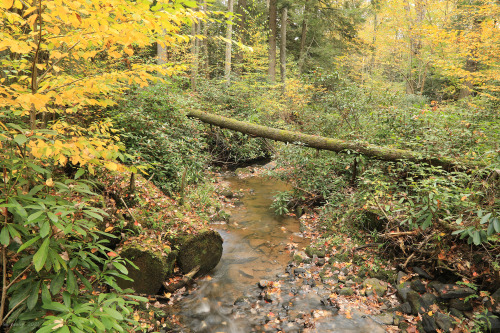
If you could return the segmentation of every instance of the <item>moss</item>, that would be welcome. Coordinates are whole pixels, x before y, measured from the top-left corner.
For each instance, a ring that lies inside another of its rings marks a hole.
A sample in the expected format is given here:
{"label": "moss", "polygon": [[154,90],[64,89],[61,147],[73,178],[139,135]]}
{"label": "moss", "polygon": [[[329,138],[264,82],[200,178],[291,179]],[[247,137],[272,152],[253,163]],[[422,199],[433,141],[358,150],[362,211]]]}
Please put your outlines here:
{"label": "moss", "polygon": [[177,244],[179,244],[179,250],[178,263],[183,273],[185,274],[189,272],[197,266],[200,266],[199,274],[205,274],[212,270],[218,263],[222,255],[223,247],[222,249],[223,240],[218,232],[211,230],[205,230],[195,235],[186,235],[176,240]]}
{"label": "moss", "polygon": [[166,247],[162,244],[154,243],[148,243],[143,240],[132,239],[129,244],[123,247],[120,253],[121,256],[128,259],[134,263],[139,269],[135,268],[127,264],[128,273],[128,277],[135,281],[131,281],[120,279],[118,282],[121,288],[133,288],[137,293],[153,294],[157,293],[165,279],[172,274],[177,253],[174,251],[165,251]]}

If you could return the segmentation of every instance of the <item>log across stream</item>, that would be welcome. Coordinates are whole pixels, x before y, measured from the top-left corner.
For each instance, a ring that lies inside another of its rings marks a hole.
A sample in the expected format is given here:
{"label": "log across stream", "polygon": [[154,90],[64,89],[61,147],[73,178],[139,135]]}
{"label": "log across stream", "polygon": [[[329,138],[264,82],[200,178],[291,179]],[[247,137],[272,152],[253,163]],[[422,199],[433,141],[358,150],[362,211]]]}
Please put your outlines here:
{"label": "log across stream", "polygon": [[[295,243],[296,247],[301,248],[307,246],[307,240],[302,237],[299,230],[299,220],[292,217],[278,217],[270,208],[274,193],[287,189],[286,184],[272,179],[257,177],[241,179],[234,177],[225,177],[223,181],[234,191],[240,190],[245,194],[240,205],[230,209],[231,217],[228,223],[214,225],[224,239],[223,254],[220,262],[209,277],[199,280],[197,288],[193,289],[178,305],[178,315],[185,326],[182,332],[258,332],[267,331],[264,325],[270,321],[269,314],[281,316],[281,322],[288,321],[283,317],[291,316],[300,311],[310,312],[322,304],[315,289],[292,281],[293,274],[286,273],[287,264],[290,260],[292,254],[287,248],[288,243]],[[341,316],[336,315],[331,311],[332,316],[327,320],[336,323],[325,327],[323,331],[340,332],[376,332],[379,327],[369,320],[360,317],[348,320]],[[278,280],[287,291],[282,300],[271,300],[263,298],[258,282]],[[290,320],[288,326],[290,332],[303,332],[303,328]]]}

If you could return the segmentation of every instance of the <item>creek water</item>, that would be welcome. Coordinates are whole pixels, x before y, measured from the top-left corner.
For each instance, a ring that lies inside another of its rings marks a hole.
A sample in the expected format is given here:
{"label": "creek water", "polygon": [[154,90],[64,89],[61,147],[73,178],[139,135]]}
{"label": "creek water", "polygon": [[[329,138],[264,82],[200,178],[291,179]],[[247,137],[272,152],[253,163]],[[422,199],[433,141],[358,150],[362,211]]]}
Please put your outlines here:
{"label": "creek water", "polygon": [[[290,315],[283,303],[258,301],[260,292],[258,282],[262,280],[285,280],[285,269],[292,256],[286,247],[291,242],[299,249],[308,245],[307,240],[302,238],[299,231],[299,220],[295,218],[276,216],[270,207],[276,192],[286,190],[288,185],[277,180],[260,177],[252,177],[241,179],[234,177],[224,177],[223,182],[234,191],[240,190],[245,193],[239,205],[229,210],[231,217],[227,223],[212,226],[222,235],[224,241],[222,258],[210,276],[197,282],[198,286],[178,304],[178,314],[185,327],[182,332],[220,332],[241,333],[255,331],[259,332],[264,331],[260,325],[265,321],[266,314],[270,312],[278,313],[283,312],[282,317]],[[377,332],[365,326],[362,318],[358,321],[364,325],[346,323],[340,316],[334,316],[337,326],[329,324],[324,328],[330,332]],[[287,303],[296,302],[299,307],[309,312],[312,304],[320,304],[320,296],[316,293],[303,293],[297,292],[297,296],[291,296]],[[298,332],[303,330],[296,327],[292,331]],[[331,329],[336,327],[341,329]]]}

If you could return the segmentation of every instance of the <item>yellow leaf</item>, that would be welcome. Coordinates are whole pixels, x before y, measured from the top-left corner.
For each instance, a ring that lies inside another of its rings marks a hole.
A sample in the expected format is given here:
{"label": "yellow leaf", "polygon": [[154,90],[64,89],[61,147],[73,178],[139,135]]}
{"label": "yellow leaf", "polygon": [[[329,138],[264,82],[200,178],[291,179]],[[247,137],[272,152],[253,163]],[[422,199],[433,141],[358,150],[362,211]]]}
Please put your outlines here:
{"label": "yellow leaf", "polygon": [[2,0],[1,5],[2,3],[2,8],[9,9],[11,8],[14,2],[14,0]]}
{"label": "yellow leaf", "polygon": [[50,178],[46,180],[46,185],[50,187],[52,187],[54,184],[54,182],[52,178]]}
{"label": "yellow leaf", "polygon": [[111,227],[107,227],[105,230],[105,232],[109,232],[113,230],[114,228],[114,226],[109,226]]}

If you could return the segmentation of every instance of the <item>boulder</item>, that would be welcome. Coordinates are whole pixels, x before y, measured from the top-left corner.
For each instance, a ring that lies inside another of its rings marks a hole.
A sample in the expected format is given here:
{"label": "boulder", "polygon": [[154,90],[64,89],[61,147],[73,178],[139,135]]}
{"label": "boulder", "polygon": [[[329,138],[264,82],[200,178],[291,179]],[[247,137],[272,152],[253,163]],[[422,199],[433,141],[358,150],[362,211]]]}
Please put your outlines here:
{"label": "boulder", "polygon": [[171,251],[170,247],[164,244],[157,242],[147,242],[143,239],[135,238],[131,238],[125,244],[119,252],[120,256],[129,260],[139,268],[133,268],[130,264],[126,266],[128,271],[128,277],[134,280],[132,281],[121,279],[116,280],[120,288],[133,288],[137,293],[152,294],[157,294],[166,278],[172,274],[176,258],[176,251]]}
{"label": "boulder", "polygon": [[366,279],[363,283],[363,287],[367,289],[366,293],[368,297],[369,296],[371,295],[370,291],[371,291],[377,294],[377,296],[382,296],[386,292],[388,288],[388,284],[385,282],[375,278],[368,278],[370,279]]}
{"label": "boulder", "polygon": [[175,241],[179,248],[179,253],[177,258],[177,262],[181,270],[185,275],[196,267],[201,266],[197,275],[202,275],[206,274],[216,267],[221,258],[223,249],[223,240],[220,234],[213,230],[203,230],[196,234],[190,234],[178,237]]}
{"label": "boulder", "polygon": [[440,298],[444,299],[463,298],[475,294],[475,291],[469,287],[452,284],[435,284],[437,285],[433,285],[433,287],[438,293]]}

